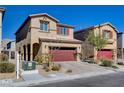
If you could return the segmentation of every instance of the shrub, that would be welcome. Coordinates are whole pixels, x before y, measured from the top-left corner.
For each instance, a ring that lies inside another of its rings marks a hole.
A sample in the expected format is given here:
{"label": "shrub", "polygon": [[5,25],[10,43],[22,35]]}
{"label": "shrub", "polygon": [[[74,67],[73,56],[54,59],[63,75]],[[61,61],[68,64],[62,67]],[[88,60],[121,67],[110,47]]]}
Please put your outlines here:
{"label": "shrub", "polygon": [[112,61],[106,60],[102,60],[102,62],[101,66],[110,67],[112,67]]}
{"label": "shrub", "polygon": [[55,64],[57,65],[53,65],[51,69],[51,70],[55,71],[59,71],[61,69],[61,65],[59,64]]}
{"label": "shrub", "polygon": [[116,64],[120,65],[124,65],[124,63],[123,62],[119,62]]}
{"label": "shrub", "polygon": [[112,68],[117,69],[118,69],[118,67],[113,65]]}
{"label": "shrub", "polygon": [[88,63],[92,64],[96,64],[96,62],[94,61],[88,61]]}
{"label": "shrub", "polygon": [[48,72],[51,70],[48,68],[46,68],[45,71]]}
{"label": "shrub", "polygon": [[34,60],[38,62],[38,64],[40,64],[47,63],[47,64],[51,62],[52,62],[52,55],[50,54],[40,54],[42,55],[37,55]]}
{"label": "shrub", "polygon": [[9,60],[9,59],[8,55],[1,53],[0,54],[0,62],[4,62]]}
{"label": "shrub", "polygon": [[72,71],[73,70],[69,69],[65,72],[68,73],[72,73]]}
{"label": "shrub", "polygon": [[11,73],[15,71],[15,65],[13,63],[3,62],[4,63],[0,63],[0,73]]}

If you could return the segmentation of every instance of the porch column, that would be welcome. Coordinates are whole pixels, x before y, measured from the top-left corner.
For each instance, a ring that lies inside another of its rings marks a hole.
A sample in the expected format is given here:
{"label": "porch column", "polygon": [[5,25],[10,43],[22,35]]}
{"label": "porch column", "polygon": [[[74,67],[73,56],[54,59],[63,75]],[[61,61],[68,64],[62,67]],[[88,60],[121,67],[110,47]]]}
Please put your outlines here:
{"label": "porch column", "polygon": [[45,47],[46,53],[49,53],[49,48],[47,44]]}
{"label": "porch column", "polygon": [[42,44],[42,52],[43,54],[47,51],[45,51],[45,46],[46,45]]}
{"label": "porch column", "polygon": [[[80,49],[82,48],[78,47],[77,48],[77,53],[80,53],[81,50]],[[80,57],[78,55],[77,57],[77,61],[81,61]]]}
{"label": "porch column", "polygon": [[113,58],[116,63],[117,60],[117,50],[115,49],[113,49],[113,54],[114,58]]}
{"label": "porch column", "polygon": [[9,62],[11,59],[11,50],[7,52],[9,52]]}
{"label": "porch column", "polygon": [[33,44],[30,44],[30,61],[33,61]]}
{"label": "porch column", "polygon": [[97,52],[95,48],[94,49],[94,61],[98,60],[97,59]]}

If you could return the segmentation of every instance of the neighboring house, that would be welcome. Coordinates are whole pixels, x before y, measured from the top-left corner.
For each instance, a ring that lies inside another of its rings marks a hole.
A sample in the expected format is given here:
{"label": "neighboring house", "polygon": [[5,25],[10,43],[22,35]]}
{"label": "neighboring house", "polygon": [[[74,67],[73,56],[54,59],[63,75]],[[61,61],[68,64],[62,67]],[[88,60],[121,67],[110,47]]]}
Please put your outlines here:
{"label": "neighboring house", "polygon": [[9,60],[10,61],[15,60],[15,50],[16,52],[15,45],[15,41],[9,40],[4,40],[2,41],[3,47],[2,53],[6,54],[7,56],[8,54]]}
{"label": "neighboring house", "polygon": [[79,56],[75,56],[77,52],[78,53],[81,53],[81,41],[77,40],[73,38],[73,33],[74,27],[69,25],[64,24],[60,24],[58,20],[55,18],[45,13],[41,14],[33,14],[28,16],[28,17],[22,25],[15,34],[16,34],[16,50],[21,54],[22,58],[22,60],[26,60],[30,61],[34,60],[34,58],[38,55],[44,54],[45,53],[49,53],[53,54],[53,60],[56,61],[80,61],[80,57]]}
{"label": "neighboring house", "polygon": [[[95,33],[93,34],[99,34],[100,36],[108,39],[108,42],[102,50],[98,51],[97,56],[99,58],[110,59],[117,60],[117,31],[115,27],[110,23],[104,23],[99,25],[93,26],[85,29],[79,30],[81,31],[76,31],[74,34],[75,39],[76,39],[80,40],[85,41],[87,37],[89,32],[92,31]],[[95,52],[96,54],[95,50],[96,51],[94,47],[94,53],[93,58],[96,59]]]}
{"label": "neighboring house", "polygon": [[1,8],[0,6],[0,53],[2,49],[2,44],[1,46],[2,40],[2,23],[5,10],[5,8]]}
{"label": "neighboring house", "polygon": [[119,32],[121,33],[118,33],[117,38],[117,42],[118,54],[118,58],[124,59],[124,33],[123,32]]}
{"label": "neighboring house", "polygon": [[2,48],[2,50],[6,50],[7,48],[7,44],[12,40],[8,39],[3,39],[1,44]]}

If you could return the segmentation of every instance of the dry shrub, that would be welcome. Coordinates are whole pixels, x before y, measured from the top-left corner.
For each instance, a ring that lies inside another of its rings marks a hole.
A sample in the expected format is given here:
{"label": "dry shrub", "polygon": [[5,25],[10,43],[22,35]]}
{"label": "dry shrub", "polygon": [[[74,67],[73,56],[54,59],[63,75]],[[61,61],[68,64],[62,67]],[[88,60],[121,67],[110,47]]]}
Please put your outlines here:
{"label": "dry shrub", "polygon": [[9,59],[8,55],[1,53],[0,54],[0,62],[7,62]]}

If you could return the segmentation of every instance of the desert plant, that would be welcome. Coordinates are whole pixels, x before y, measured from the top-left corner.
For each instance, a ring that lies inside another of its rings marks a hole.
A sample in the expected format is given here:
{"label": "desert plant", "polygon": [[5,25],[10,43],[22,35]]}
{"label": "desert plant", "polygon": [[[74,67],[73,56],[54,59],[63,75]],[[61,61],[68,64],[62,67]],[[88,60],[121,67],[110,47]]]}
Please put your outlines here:
{"label": "desert plant", "polygon": [[113,65],[112,68],[117,69],[118,69],[118,67]]}
{"label": "desert plant", "polygon": [[50,70],[48,67],[44,70],[47,72],[51,71]]}
{"label": "desert plant", "polygon": [[4,54],[5,53],[0,53],[0,62],[7,62],[9,59],[8,55]]}
{"label": "desert plant", "polygon": [[65,72],[68,73],[72,73],[72,71],[73,70],[69,69]]}
{"label": "desert plant", "polygon": [[80,57],[78,58],[82,59],[82,53],[76,53],[74,54],[75,58]]}
{"label": "desert plant", "polygon": [[13,63],[3,62],[1,63],[0,64],[0,73],[11,73],[15,71],[15,65]]}
{"label": "desert plant", "polygon": [[102,60],[102,62],[101,66],[110,67],[112,67],[112,63],[113,65],[112,61],[108,60]]}
{"label": "desert plant", "polygon": [[55,71],[59,71],[61,69],[61,65],[59,64],[54,64],[51,68],[51,70]]}
{"label": "desert plant", "polygon": [[34,60],[38,62],[38,64],[43,64],[44,63],[48,65],[46,66],[50,66],[50,65],[52,61],[52,56],[53,55],[49,54],[45,53],[47,54],[43,54],[36,56]]}

